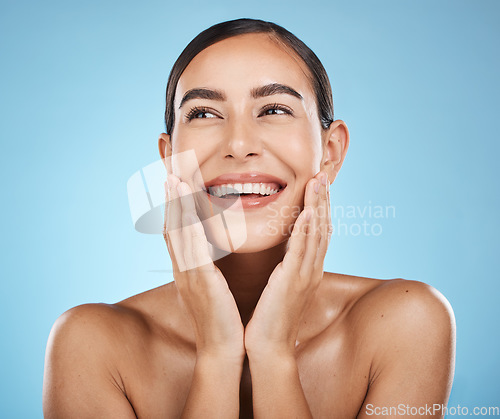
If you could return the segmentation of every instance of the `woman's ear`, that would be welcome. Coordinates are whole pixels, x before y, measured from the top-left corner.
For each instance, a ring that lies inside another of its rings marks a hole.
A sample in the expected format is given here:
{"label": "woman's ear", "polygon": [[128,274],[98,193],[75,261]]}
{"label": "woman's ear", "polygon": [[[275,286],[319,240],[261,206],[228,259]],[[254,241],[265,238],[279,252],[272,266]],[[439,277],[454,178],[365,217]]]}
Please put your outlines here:
{"label": "woman's ear", "polygon": [[158,144],[160,156],[166,166],[166,161],[164,160],[172,155],[171,140],[171,136],[165,133],[161,133],[158,140]]}
{"label": "woman's ear", "polygon": [[330,184],[334,181],[343,163],[349,144],[349,132],[345,123],[341,120],[333,121],[330,126],[326,131],[323,138],[323,158],[321,168],[324,171],[328,174]]}

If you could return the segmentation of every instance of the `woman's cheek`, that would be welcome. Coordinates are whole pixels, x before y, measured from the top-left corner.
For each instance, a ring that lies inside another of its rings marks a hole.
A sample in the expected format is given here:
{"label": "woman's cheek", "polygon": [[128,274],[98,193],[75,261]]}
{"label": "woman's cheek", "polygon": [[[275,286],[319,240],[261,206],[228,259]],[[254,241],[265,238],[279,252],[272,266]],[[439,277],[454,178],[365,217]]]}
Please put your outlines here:
{"label": "woman's cheek", "polygon": [[284,161],[293,169],[297,176],[302,177],[311,178],[318,172],[321,159],[321,154],[316,142],[306,135],[300,135],[300,133],[292,133],[286,140],[281,142],[275,149],[277,154],[282,156]]}

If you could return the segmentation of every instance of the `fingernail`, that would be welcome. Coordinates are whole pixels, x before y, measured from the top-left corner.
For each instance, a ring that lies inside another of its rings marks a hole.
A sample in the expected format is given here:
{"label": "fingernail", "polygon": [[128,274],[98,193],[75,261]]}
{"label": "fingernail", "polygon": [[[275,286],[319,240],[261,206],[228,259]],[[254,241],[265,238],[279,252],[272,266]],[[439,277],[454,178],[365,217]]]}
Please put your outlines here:
{"label": "fingernail", "polygon": [[314,189],[315,193],[319,193],[319,182],[315,181],[314,184]]}
{"label": "fingernail", "polygon": [[326,174],[324,172],[321,177],[321,182],[324,186],[325,185],[327,184],[327,180],[328,178]]}
{"label": "fingernail", "polygon": [[181,181],[177,186],[177,190],[179,194],[179,196],[184,196],[185,194],[184,187],[183,189],[183,184]]}
{"label": "fingernail", "polygon": [[308,207],[306,210],[305,220],[308,221],[311,219],[312,213],[312,209],[311,211]]}
{"label": "fingernail", "polygon": [[171,188],[175,185],[174,179],[172,174],[168,174],[167,177],[167,183],[170,189]]}

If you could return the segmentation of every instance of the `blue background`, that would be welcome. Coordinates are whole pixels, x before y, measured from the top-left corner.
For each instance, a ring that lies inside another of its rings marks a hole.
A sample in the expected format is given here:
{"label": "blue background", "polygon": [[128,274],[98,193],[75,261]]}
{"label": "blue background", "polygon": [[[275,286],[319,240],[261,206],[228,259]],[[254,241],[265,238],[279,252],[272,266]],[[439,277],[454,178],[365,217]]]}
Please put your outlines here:
{"label": "blue background", "polygon": [[1,281],[0,416],[8,418],[41,418],[43,366],[46,341],[54,320],[69,307],[88,302],[114,302],[170,281],[169,260],[162,236],[141,235],[132,228],[125,183],[135,171],[158,159],[157,136],[163,131],[164,91],[170,68],[182,49],[196,34],[216,22],[241,17],[261,18],[281,24],[305,41],[323,61],[332,81],[337,118],[345,119],[350,129],[351,144],[346,162],[332,190],[334,206],[395,206],[395,217],[343,219],[343,223],[379,223],[383,231],[378,235],[334,234],[324,269],[348,274],[386,278],[400,277],[425,281],[440,290],[453,305],[457,322],[457,359],[455,380],[449,406],[500,406],[499,373],[499,278],[497,265],[499,228],[498,145],[500,3],[493,1],[322,1],[253,2],[216,1],[204,2],[59,1],[1,1],[0,12],[1,65],[0,70],[1,159],[2,199]]}

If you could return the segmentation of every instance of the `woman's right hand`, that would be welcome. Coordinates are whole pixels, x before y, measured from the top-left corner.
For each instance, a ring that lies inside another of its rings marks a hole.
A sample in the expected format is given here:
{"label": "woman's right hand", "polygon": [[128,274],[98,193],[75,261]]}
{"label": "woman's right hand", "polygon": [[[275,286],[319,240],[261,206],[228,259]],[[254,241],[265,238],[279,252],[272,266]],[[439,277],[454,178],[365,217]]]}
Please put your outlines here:
{"label": "woman's right hand", "polygon": [[197,214],[194,200],[191,189],[187,183],[183,182],[175,175],[169,173],[165,187],[167,197],[165,213],[164,236],[172,262],[175,283],[190,318],[196,337],[197,357],[207,357],[242,362],[245,354],[244,341],[244,329],[235,300],[222,273],[214,264],[210,256],[206,237],[203,226]]}

